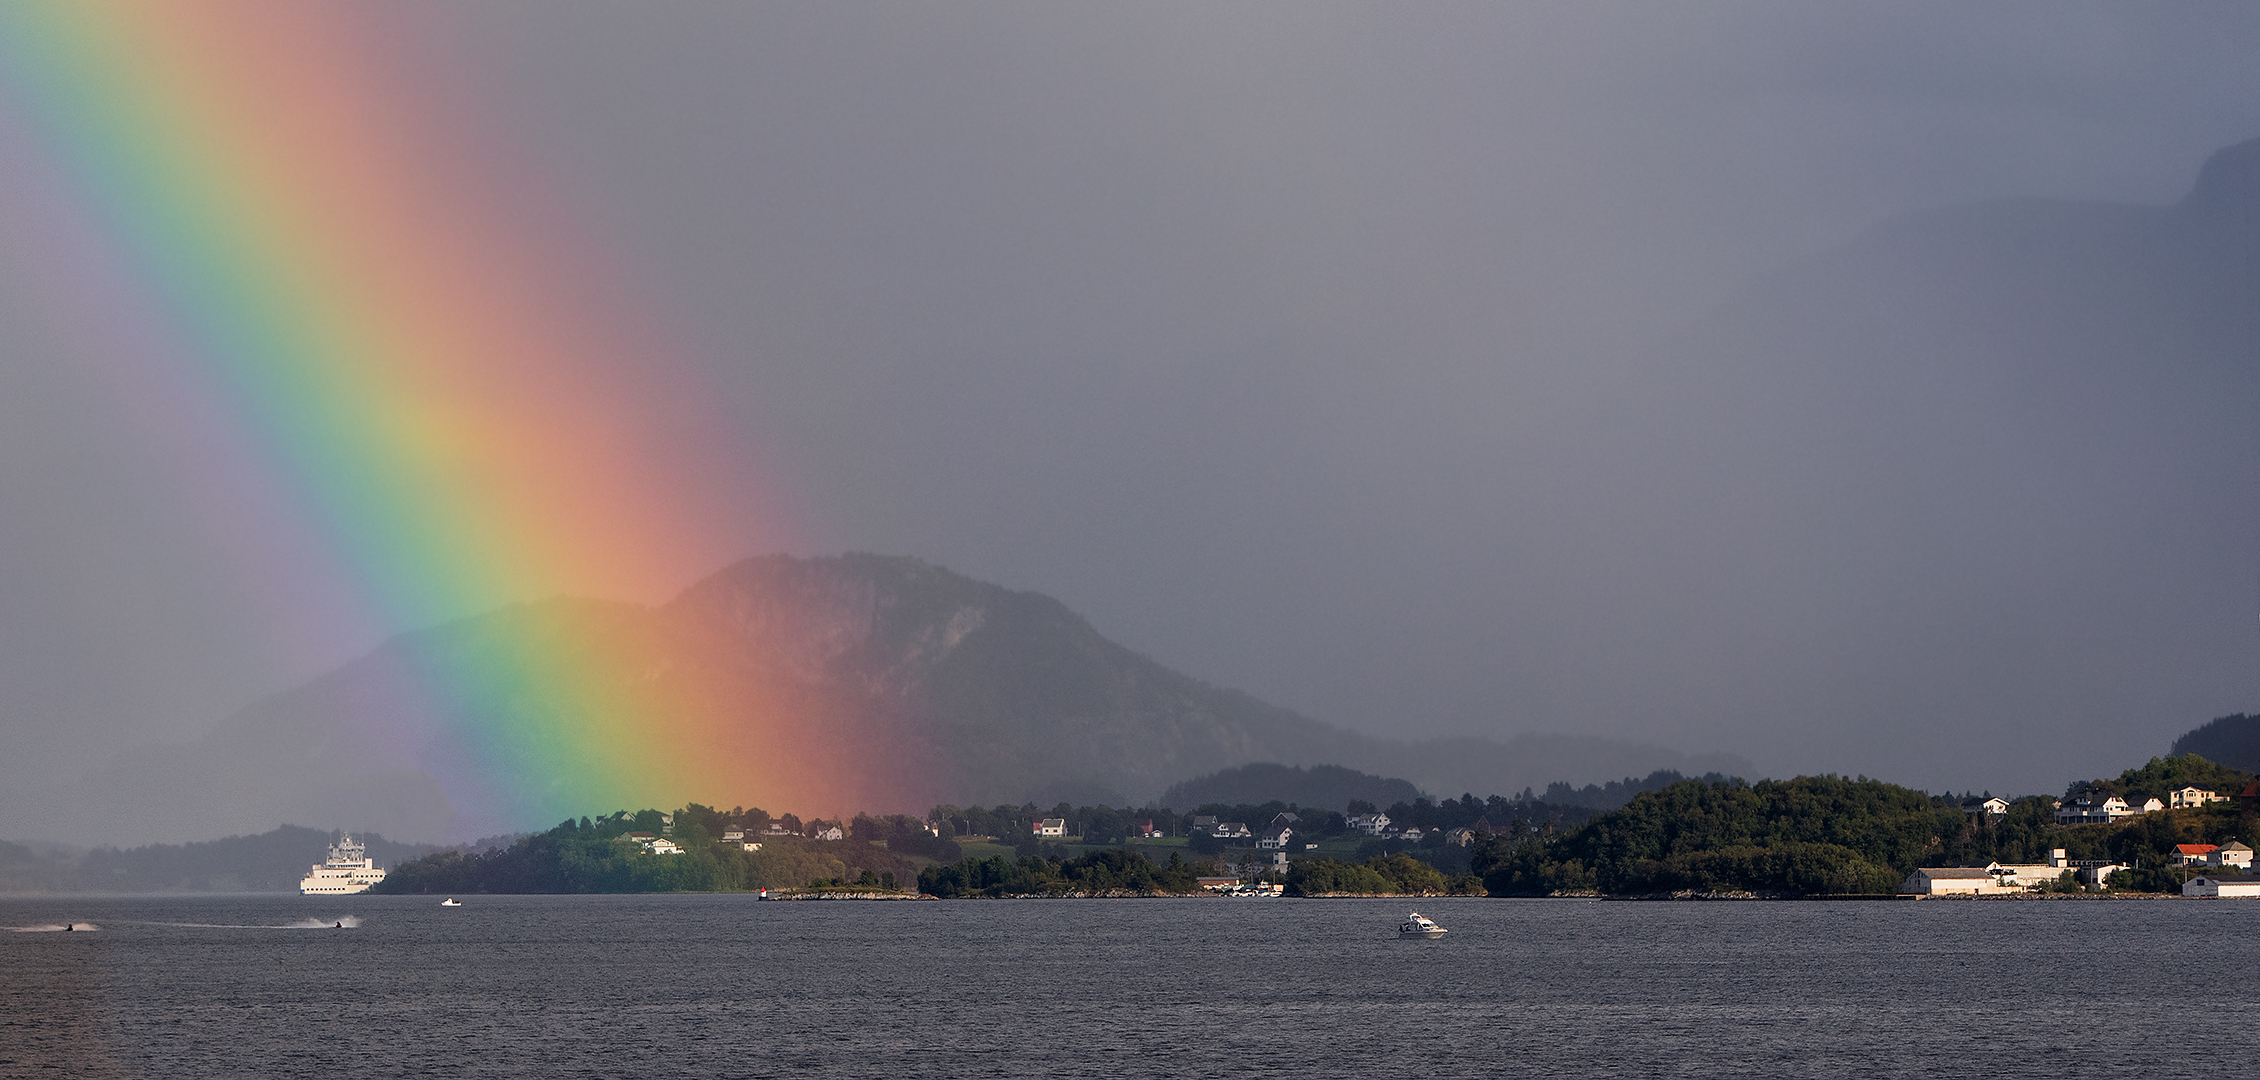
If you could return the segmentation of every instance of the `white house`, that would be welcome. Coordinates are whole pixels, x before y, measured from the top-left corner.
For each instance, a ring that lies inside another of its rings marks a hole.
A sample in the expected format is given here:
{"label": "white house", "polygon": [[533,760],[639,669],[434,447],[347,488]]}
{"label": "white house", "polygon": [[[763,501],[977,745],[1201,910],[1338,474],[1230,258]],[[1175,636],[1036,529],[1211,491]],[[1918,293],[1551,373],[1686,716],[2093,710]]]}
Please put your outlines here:
{"label": "white house", "polygon": [[648,854],[661,855],[670,855],[682,853],[682,848],[670,839],[660,838],[656,838],[642,842],[642,850]]}
{"label": "white house", "polygon": [[1963,894],[1968,895],[1986,895],[2007,891],[2000,884],[1991,869],[1983,867],[1968,868],[1921,868],[1913,872],[1901,885],[1899,891],[1904,894],[1931,895]]}
{"label": "white house", "polygon": [[1386,831],[1390,824],[1390,819],[1386,814],[1375,813],[1351,816],[1346,821],[1349,828],[1368,835],[1377,836]]}
{"label": "white house", "polygon": [[2192,878],[2182,884],[2182,892],[2185,897],[2214,898],[2260,898],[2260,877],[2241,875],[2207,874]]}
{"label": "white house", "polygon": [[1472,843],[1473,838],[1476,834],[1474,829],[1467,827],[1459,827],[1448,831],[1445,835],[1445,842],[1456,846],[1467,847]]}
{"label": "white house", "polygon": [[1285,849],[1294,833],[1290,826],[1283,824],[1269,826],[1258,839],[1256,845],[1259,849],[1278,850]]}
{"label": "white house", "polygon": [[1066,818],[1044,818],[1035,823],[1032,827],[1032,834],[1037,836],[1062,837],[1066,835]]}
{"label": "white house", "polygon": [[1969,799],[1964,801],[1961,808],[1964,813],[1973,816],[1983,815],[1988,816],[2003,816],[2009,811],[2009,803],[2000,797],[1989,797],[1982,799]]}
{"label": "white house", "polygon": [[2066,871],[2072,871],[2078,879],[2094,884],[2103,884],[2110,874],[2127,867],[2107,860],[2076,860],[2068,858],[2066,848],[2052,849],[2048,861],[2043,864],[1993,864],[1989,867],[2003,886],[2009,888],[2036,888],[2057,882]]}
{"label": "white house", "polygon": [[2048,864],[1994,864],[1991,869],[2001,886],[2006,889],[2031,888],[2052,883],[2058,880],[2068,867]]}
{"label": "white house", "polygon": [[2114,795],[2099,799],[2091,795],[2082,795],[2059,807],[2054,816],[2059,824],[2107,823],[2135,814],[2122,797]]}
{"label": "white house", "polygon": [[845,831],[838,825],[833,823],[811,834],[811,838],[821,840],[836,841],[845,839]]}
{"label": "white house", "polygon": [[726,842],[742,842],[744,838],[744,830],[736,829],[725,830],[722,836],[722,840]]}
{"label": "white house", "polygon": [[754,852],[761,850],[763,846],[761,842],[751,841],[739,841],[743,851]]}
{"label": "white house", "polygon": [[2234,840],[2208,854],[2207,865],[2234,867],[2249,869],[2253,862],[2253,848]]}
{"label": "white house", "polygon": [[2228,797],[2208,789],[2191,786],[2186,787],[2169,793],[2169,805],[2176,809],[2201,807],[2217,801],[2227,801]]}
{"label": "white house", "polygon": [[1212,829],[1210,835],[1215,838],[1224,839],[1243,839],[1252,837],[1254,834],[1247,824],[1240,822],[1222,822],[1215,825]]}

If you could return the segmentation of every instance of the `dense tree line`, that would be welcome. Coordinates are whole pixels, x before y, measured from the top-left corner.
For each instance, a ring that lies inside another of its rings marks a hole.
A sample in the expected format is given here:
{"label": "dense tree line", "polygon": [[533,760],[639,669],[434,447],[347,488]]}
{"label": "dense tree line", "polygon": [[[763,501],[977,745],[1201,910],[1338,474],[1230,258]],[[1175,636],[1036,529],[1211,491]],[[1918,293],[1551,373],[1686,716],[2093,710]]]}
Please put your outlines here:
{"label": "dense tree line", "polygon": [[451,849],[394,867],[373,893],[624,893],[687,891],[744,891],[855,883],[892,887],[915,876],[916,864],[885,846],[865,840],[818,841],[797,837],[764,837],[759,852],[717,842],[711,829],[730,824],[729,815],[697,806],[673,814],[672,838],[683,850],[677,854],[651,854],[621,838],[631,831],[657,832],[668,827],[658,811],[565,822],[546,832],[522,837],[507,846],[479,850]]}
{"label": "dense tree line", "polygon": [[2194,786],[2233,796],[2255,778],[2252,773],[2216,763],[2196,754],[2184,754],[2165,758],[2153,757],[2145,765],[2124,771],[2119,777],[2075,782],[2067,788],[2067,797],[2091,793],[2120,796],[2138,805],[2147,797],[2167,801],[2170,793],[2188,786]]}
{"label": "dense tree line", "polygon": [[[1689,778],[1675,770],[1661,769],[1644,778],[1630,778],[1578,787],[1559,781],[1549,785],[1543,794],[1534,795],[1526,788],[1522,801],[1539,801],[1558,806],[1571,806],[1600,811],[1612,810],[1622,806],[1641,793],[1660,789]],[[1721,782],[1735,778],[1714,772],[1695,778],[1707,782]]]}
{"label": "dense tree line", "polygon": [[1021,857],[1016,859],[997,856],[929,867],[918,874],[919,890],[941,898],[1088,895],[1182,895],[1198,891],[1198,877],[1215,874],[1216,868],[1206,863],[1190,863],[1174,852],[1166,865],[1157,865],[1143,854],[1116,848],[1070,858]]}
{"label": "dense tree line", "polygon": [[[1492,895],[1521,896],[1567,893],[1644,894],[1739,891],[1796,895],[1891,892],[1917,867],[2043,863],[2056,848],[2072,860],[2108,860],[2135,867],[2112,884],[2155,891],[2173,889],[2192,872],[2173,865],[2175,844],[2250,840],[2255,834],[2254,808],[2233,802],[2202,809],[2139,814],[2113,824],[2061,825],[2054,820],[2055,800],[2045,797],[2018,798],[2004,815],[1964,813],[1964,798],[1926,793],[1870,779],[1824,776],[1757,782],[1688,780],[1645,794],[1573,831],[1554,838],[1501,834],[1480,838],[1470,853],[1470,867]],[[2235,792],[2251,777],[2194,757],[2156,759],[2115,779],[2087,782],[2073,787],[2148,798],[2190,783]]]}
{"label": "dense tree line", "polygon": [[1635,797],[1631,802],[1554,841],[1528,841],[1512,845],[1497,837],[1482,844],[1471,862],[1493,895],[1531,895],[1594,890],[1610,894],[1742,890],[1799,893],[1889,892],[1901,879],[1893,867],[1918,865],[1940,832],[1962,825],[1959,807],[1944,807],[1924,793],[1878,781],[1827,776],[1745,784],[1738,781],[1684,781]]}
{"label": "dense tree line", "polygon": [[1481,880],[1469,874],[1450,878],[1431,863],[1401,854],[1376,856],[1358,864],[1323,858],[1299,859],[1292,863],[1283,881],[1288,896],[1316,896],[1344,894],[1425,896],[1479,894],[1482,890]]}

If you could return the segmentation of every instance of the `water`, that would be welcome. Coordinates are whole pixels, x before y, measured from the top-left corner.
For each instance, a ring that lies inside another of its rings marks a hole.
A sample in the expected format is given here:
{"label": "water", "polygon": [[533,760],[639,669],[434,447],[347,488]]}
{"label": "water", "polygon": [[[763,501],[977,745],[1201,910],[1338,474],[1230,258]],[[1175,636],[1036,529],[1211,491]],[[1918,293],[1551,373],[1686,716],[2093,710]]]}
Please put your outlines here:
{"label": "water", "polygon": [[1439,941],[1395,939],[1406,903],[1388,901],[1194,900],[761,903],[745,896],[466,897],[466,907],[442,910],[431,897],[236,897],[0,900],[0,928],[95,924],[99,930],[0,933],[0,1076],[907,1077],[1920,1076],[2057,1065],[2110,1075],[2157,1072],[2161,1034],[2246,1031],[2260,1019],[2260,1001],[2219,989],[2223,960],[2260,918],[2260,902],[1613,903],[1458,899],[1417,903],[1453,932]]}

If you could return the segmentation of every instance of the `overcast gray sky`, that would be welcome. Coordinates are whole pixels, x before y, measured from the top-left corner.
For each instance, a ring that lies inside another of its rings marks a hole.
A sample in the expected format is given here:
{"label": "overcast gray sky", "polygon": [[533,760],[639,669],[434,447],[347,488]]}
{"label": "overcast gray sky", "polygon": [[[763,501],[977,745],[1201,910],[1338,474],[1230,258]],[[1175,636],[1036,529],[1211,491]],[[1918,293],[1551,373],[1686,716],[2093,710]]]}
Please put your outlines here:
{"label": "overcast gray sky", "polygon": [[[1629,530],[1621,501],[1654,495],[1609,458],[1628,431],[1690,423],[1687,403],[1644,395],[1686,329],[1760,275],[1847,243],[1882,218],[2009,195],[2166,205],[2184,194],[2208,153],[2260,133],[2260,12],[2241,4],[582,4],[434,4],[406,22],[431,57],[480,92],[464,105],[536,161],[719,368],[728,409],[764,448],[806,553],[851,549],[915,555],[977,577],[1058,596],[1110,636],[1187,672],[1352,727],[1394,736],[1570,730],[1744,755],[1768,772],[1855,771],[1920,786],[2029,791],[2133,764],[2212,715],[2260,708],[2260,589],[2250,568],[2147,614],[2201,630],[2209,651],[2173,635],[2116,637],[2055,609],[2016,607],[1947,650],[1905,594],[1968,588],[1967,567],[1927,566],[1921,549],[1830,549],[1823,573],[1754,585],[1744,622],[1610,586],[1713,576],[1672,529]],[[231,597],[159,474],[138,460],[99,378],[40,363],[43,328],[19,298],[0,315],[0,784],[67,772],[127,742],[192,735],[232,709],[369,647],[351,632],[276,645],[271,612]],[[2252,445],[2196,442],[2172,467],[2227,480],[2174,493],[2198,501],[2249,489]],[[1722,551],[1764,546],[1732,500],[1698,491],[1688,528]],[[1921,487],[1925,465],[1883,454],[1842,482]],[[2083,555],[2080,587],[2142,589],[2132,553],[2125,582]],[[2155,522],[2129,518],[2111,539],[2137,553]],[[748,521],[745,554],[781,541]]]}

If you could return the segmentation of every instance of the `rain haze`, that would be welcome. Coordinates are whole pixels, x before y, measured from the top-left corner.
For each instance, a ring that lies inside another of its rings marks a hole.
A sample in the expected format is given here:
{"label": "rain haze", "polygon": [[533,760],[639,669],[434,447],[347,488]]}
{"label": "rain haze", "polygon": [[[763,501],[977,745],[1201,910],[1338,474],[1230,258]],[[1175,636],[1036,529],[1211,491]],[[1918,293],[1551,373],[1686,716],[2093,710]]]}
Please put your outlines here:
{"label": "rain haze", "polygon": [[[406,6],[385,23],[463,102],[455,122],[537,167],[547,200],[612,249],[714,376],[713,408],[746,436],[768,497],[705,566],[671,567],[646,603],[741,555],[857,551],[910,555],[985,581],[1054,595],[1108,636],[1171,667],[1346,728],[1392,738],[1567,732],[1745,758],[1759,774],[1859,773],[1934,791],[2049,792],[2139,763],[2208,718],[2260,708],[2260,330],[2254,312],[2255,222],[2260,153],[2226,160],[2214,202],[2185,202],[2214,153],[2260,136],[2260,14],[2247,5],[1859,4],[618,5],[541,3]],[[325,623],[300,612],[320,575],[247,563],[142,432],[137,388],[63,359],[67,334],[34,300],[39,267],[6,259],[0,307],[0,784],[15,792],[94,769],[122,748],[193,739],[248,702],[304,682],[415,626]],[[38,183],[20,120],[0,129],[0,200]],[[13,798],[2,835],[59,836]],[[120,820],[165,812],[116,791]],[[459,616],[529,596],[469,597]]]}

